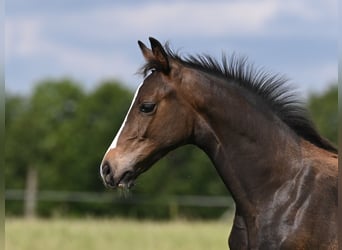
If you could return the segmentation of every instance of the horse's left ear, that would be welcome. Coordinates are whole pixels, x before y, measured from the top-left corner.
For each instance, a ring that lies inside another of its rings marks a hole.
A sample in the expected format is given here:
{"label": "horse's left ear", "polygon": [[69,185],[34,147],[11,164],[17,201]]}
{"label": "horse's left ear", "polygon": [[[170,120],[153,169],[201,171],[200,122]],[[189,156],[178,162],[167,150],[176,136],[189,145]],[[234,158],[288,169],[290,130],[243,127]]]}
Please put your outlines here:
{"label": "horse's left ear", "polygon": [[167,54],[162,46],[159,41],[154,38],[150,37],[149,39],[151,44],[151,46],[155,61],[161,66],[161,70],[165,73],[167,74],[170,72],[170,68],[169,61]]}

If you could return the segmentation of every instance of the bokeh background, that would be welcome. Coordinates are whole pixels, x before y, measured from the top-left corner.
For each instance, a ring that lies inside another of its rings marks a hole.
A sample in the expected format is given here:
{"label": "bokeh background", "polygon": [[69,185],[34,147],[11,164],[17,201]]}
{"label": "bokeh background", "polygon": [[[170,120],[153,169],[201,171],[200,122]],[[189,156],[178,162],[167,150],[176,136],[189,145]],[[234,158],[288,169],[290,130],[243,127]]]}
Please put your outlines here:
{"label": "bokeh background", "polygon": [[[272,72],[284,74],[299,91],[299,95],[305,102],[320,132],[337,144],[337,69],[338,65],[337,32],[337,0],[299,0],[280,1],[272,0],[250,1],[170,1],[144,0],[140,1],[78,0],[68,1],[24,0],[6,1],[5,36],[6,123],[5,174],[6,181],[5,188],[8,249],[38,249],[41,244],[28,235],[24,227],[32,225],[20,218],[44,218],[50,221],[44,225],[31,223],[39,236],[57,220],[70,224],[65,218],[81,219],[92,218],[91,225],[103,225],[103,218],[120,220],[111,223],[122,228],[127,222],[148,220],[163,221],[187,219],[190,230],[196,221],[213,220],[230,221],[234,208],[234,203],[211,163],[203,153],[194,147],[186,146],[171,153],[139,178],[137,185],[130,192],[110,191],[103,187],[98,170],[103,155],[120,126],[129,106],[133,91],[143,79],[135,73],[144,61],[137,44],[138,39],[148,44],[148,36],[153,36],[163,43],[169,41],[172,48],[184,55],[207,53],[219,59],[223,53],[247,56],[251,62]],[[97,243],[73,246],[69,245],[70,249],[96,249]],[[47,249],[58,249],[59,240]],[[16,238],[23,233],[27,239],[21,241]],[[75,230],[86,227],[77,225]],[[189,235],[176,228],[184,236]],[[204,243],[194,248],[205,247]],[[66,236],[74,238],[72,232]],[[168,249],[164,245],[158,249]],[[221,241],[226,245],[226,238]]]}

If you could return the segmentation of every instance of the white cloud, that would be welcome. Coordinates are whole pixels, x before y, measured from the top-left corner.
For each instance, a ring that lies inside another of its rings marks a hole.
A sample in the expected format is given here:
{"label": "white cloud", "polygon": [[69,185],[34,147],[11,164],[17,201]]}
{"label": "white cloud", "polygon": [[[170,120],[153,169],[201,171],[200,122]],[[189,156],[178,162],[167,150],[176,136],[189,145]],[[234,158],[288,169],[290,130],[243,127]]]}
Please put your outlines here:
{"label": "white cloud", "polygon": [[[119,33],[123,39],[134,36],[139,37],[143,36],[147,33],[157,34],[168,37],[172,37],[181,35],[184,37],[213,37],[241,35],[246,36],[259,35],[275,32],[269,27],[270,23],[275,21],[281,16],[288,16],[293,17],[310,22],[318,22],[324,19],[337,18],[337,1],[333,0],[321,1],[304,0],[300,1],[291,0],[285,1],[262,0],[254,1],[186,2],[174,2],[162,3],[154,2],[147,4],[143,4],[116,6],[108,6],[86,10],[75,15],[75,13],[67,17],[64,21],[71,25],[71,28],[76,31],[76,29],[86,23],[91,30],[100,38],[107,39],[113,36],[113,33]],[[86,37],[88,29],[78,30],[77,31]]]}
{"label": "white cloud", "polygon": [[[299,31],[296,26],[283,24],[280,30],[277,22],[279,17],[284,16],[297,18],[305,23],[315,23],[320,24],[327,20],[336,18],[337,0],[314,1],[310,0],[297,1],[293,0],[281,1],[267,0],[255,1],[251,1],[187,2],[179,1],[163,3],[154,2],[129,5],[110,5],[97,7],[85,8],[75,11],[66,9],[62,12],[30,13],[20,16],[7,16],[6,23],[6,60],[10,63],[24,59],[32,59],[33,64],[37,58],[43,58],[55,67],[55,71],[62,75],[69,74],[92,80],[100,79],[104,77],[115,76],[125,81],[132,79],[132,74],[137,68],[138,62],[122,47],[126,41],[132,42],[138,39],[145,39],[150,35],[175,40],[179,38],[187,40],[193,40],[197,38],[216,39],[238,37],[247,37],[244,39],[252,39],[256,37],[278,34],[290,35],[299,34],[303,31],[303,25]],[[41,63],[33,74],[44,77],[48,74]],[[319,29],[311,31],[321,37],[324,30]],[[107,45],[111,42],[110,50],[101,48],[103,44]]]}
{"label": "white cloud", "polygon": [[[122,36],[142,36],[147,33],[156,33],[170,37],[177,35],[181,35],[190,37],[195,36],[214,36],[232,34],[246,34],[263,32],[267,23],[275,15],[277,6],[275,1],[265,0],[261,1],[203,2],[194,3],[188,2],[176,2],[143,4],[139,4],[131,6],[113,7],[109,6],[95,9],[87,10],[81,13],[71,15],[65,18],[64,22],[70,24],[73,31],[86,22],[95,33],[98,36],[105,39],[117,32]],[[82,34],[88,31],[83,29],[77,31]]]}
{"label": "white cloud", "polygon": [[[143,4],[116,6],[103,6],[98,8],[84,9],[77,12],[54,13],[48,13],[37,16],[15,17],[7,18],[6,25],[6,50],[9,57],[17,55],[29,55],[33,53],[40,53],[42,49],[46,54],[51,49],[48,44],[54,42],[47,35],[55,32],[66,33],[70,36],[100,41],[118,39],[145,38],[146,34],[156,34],[171,38],[175,36],[190,37],[231,36],[259,36],[268,32],[273,32],[269,26],[270,22],[274,21],[280,13],[295,16],[312,21],[320,19],[322,15],[336,15],[337,0],[327,0],[323,2],[328,4],[317,5],[322,1],[314,1],[314,5],[309,0],[303,1],[288,0],[284,1],[263,0],[261,1],[238,1],[216,2],[176,2],[162,3],[154,2],[147,4]],[[292,31],[296,32],[293,26]]]}
{"label": "white cloud", "polygon": [[34,54],[38,51],[35,51],[38,49],[37,44],[40,40],[45,39],[41,36],[41,32],[44,26],[41,20],[37,20],[34,18],[26,18],[22,19],[8,19],[6,22],[5,41],[6,53],[8,58],[19,56],[26,56]]}
{"label": "white cloud", "polygon": [[307,21],[318,21],[322,19],[333,18],[337,18],[337,0],[324,0],[326,1],[304,0],[299,1],[297,0],[289,0],[285,1],[277,1],[278,8],[278,13],[283,13],[291,16],[295,16]]}
{"label": "white cloud", "polygon": [[[105,51],[99,51],[88,49],[82,46],[78,47],[64,42],[58,41],[46,36],[46,30],[50,30],[49,21],[43,18],[29,17],[24,17],[20,18],[7,20],[6,25],[6,36],[5,40],[6,52],[6,59],[7,63],[24,60],[29,61],[33,64],[37,63],[37,67],[31,73],[31,79],[27,79],[28,81],[36,81],[41,78],[54,74],[75,76],[83,80],[90,79],[95,81],[103,78],[116,76],[125,80],[124,73],[115,72],[115,69],[130,68],[132,64],[129,60],[119,49],[115,52],[114,48],[111,52]],[[54,69],[46,71],[45,66],[50,65],[54,65]],[[46,61],[45,65],[37,62],[37,60]],[[9,82],[9,88],[11,83]]]}

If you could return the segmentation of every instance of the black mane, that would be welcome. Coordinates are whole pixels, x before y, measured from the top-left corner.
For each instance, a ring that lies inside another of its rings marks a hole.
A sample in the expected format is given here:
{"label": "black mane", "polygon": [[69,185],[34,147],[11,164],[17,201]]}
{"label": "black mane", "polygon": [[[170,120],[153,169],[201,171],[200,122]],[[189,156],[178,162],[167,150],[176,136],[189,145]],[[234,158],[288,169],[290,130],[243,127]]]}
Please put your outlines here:
{"label": "black mane", "polygon": [[[298,98],[296,94],[290,86],[287,79],[283,76],[266,72],[265,70],[254,67],[253,64],[248,63],[246,57],[238,57],[234,55],[228,60],[224,54],[222,57],[222,64],[214,58],[208,55],[200,55],[183,57],[172,51],[166,43],[165,48],[167,55],[185,66],[192,68],[229,80],[234,80],[235,83],[249,90],[262,98],[276,115],[299,136],[319,147],[332,152],[337,153],[337,149],[327,140],[319,135],[313,123],[309,117],[308,112],[303,103]],[[142,71],[145,75],[151,69],[159,70],[160,66],[157,61],[151,61],[142,67]]]}

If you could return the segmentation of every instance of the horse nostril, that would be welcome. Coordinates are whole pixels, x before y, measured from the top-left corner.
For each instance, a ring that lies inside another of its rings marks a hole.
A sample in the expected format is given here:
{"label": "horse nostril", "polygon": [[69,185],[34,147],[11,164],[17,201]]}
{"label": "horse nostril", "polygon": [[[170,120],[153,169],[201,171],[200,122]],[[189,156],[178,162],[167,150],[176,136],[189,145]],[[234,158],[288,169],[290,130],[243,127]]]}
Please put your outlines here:
{"label": "horse nostril", "polygon": [[104,181],[107,186],[112,187],[114,188],[115,186],[114,176],[111,168],[109,164],[107,163],[105,163],[102,167],[102,177]]}
{"label": "horse nostril", "polygon": [[102,168],[102,174],[104,177],[110,174],[111,173],[111,169],[109,165],[109,163],[108,165],[107,163],[103,165]]}

